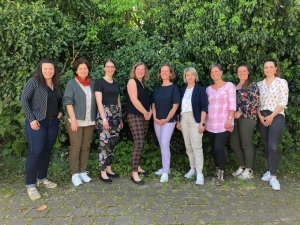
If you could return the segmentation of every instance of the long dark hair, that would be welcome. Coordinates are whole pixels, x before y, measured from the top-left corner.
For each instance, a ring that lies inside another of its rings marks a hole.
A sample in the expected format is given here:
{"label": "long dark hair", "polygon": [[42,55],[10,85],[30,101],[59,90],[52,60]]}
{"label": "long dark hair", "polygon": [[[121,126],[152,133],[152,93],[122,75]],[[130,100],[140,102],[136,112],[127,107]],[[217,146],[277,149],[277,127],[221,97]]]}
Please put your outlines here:
{"label": "long dark hair", "polygon": [[52,77],[53,87],[59,90],[60,90],[60,79],[58,71],[58,68],[55,62],[51,59],[47,58],[44,58],[40,60],[33,74],[37,79],[40,85],[44,87],[44,88],[48,88],[47,87],[46,81],[42,73],[42,64],[45,63],[49,63],[53,64],[54,68],[54,76]]}
{"label": "long dark hair", "polygon": [[252,78],[250,65],[247,63],[244,62],[239,64],[238,65],[236,69],[236,73],[240,67],[246,67],[249,73],[248,75],[248,79],[245,81],[242,87],[243,90],[247,90],[251,88],[253,82],[253,78]]}

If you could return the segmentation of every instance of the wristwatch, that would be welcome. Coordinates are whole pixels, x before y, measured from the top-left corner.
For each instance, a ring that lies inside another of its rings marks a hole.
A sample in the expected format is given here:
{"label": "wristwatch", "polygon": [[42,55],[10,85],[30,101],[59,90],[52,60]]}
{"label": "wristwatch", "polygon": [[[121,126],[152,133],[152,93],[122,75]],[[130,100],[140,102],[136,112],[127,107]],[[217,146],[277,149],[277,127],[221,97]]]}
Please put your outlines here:
{"label": "wristwatch", "polygon": [[227,118],[232,119],[232,117],[230,116]]}
{"label": "wristwatch", "polygon": [[205,123],[200,124],[203,126],[205,126]]}
{"label": "wristwatch", "polygon": [[108,120],[105,118],[102,120],[105,122]]}

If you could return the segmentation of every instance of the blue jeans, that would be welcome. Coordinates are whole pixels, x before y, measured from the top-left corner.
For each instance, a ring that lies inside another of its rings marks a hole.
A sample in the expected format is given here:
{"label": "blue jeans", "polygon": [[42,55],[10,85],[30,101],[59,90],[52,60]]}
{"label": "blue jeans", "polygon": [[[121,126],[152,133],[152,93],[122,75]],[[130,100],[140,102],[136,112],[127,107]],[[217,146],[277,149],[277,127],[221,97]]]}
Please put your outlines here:
{"label": "blue jeans", "polygon": [[52,149],[56,141],[58,135],[59,125],[59,119],[56,118],[52,119],[46,118],[40,122],[39,120],[40,126],[39,130],[32,130],[28,120],[25,121],[25,127],[29,150],[28,151],[28,155],[26,161],[26,187],[28,188],[36,186],[36,180],[42,181],[47,179],[47,173],[51,155]]}
{"label": "blue jeans", "polygon": [[[281,114],[277,114],[274,118],[270,126],[265,127],[259,120],[259,130],[266,148],[267,157],[269,168],[270,173],[273,177],[277,175],[277,170],[279,162],[279,145],[282,138],[283,133],[285,124],[285,117]],[[266,117],[272,113],[271,111],[266,110],[260,112],[262,116]]]}

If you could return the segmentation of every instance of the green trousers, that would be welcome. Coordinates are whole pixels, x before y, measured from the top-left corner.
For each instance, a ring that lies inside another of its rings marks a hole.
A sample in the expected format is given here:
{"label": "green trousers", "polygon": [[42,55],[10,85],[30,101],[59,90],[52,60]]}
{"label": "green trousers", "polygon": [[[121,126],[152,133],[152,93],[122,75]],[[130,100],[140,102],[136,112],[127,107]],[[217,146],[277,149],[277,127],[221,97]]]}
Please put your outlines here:
{"label": "green trousers", "polygon": [[230,135],[230,146],[231,148],[234,152],[237,158],[237,160],[240,166],[246,166],[246,168],[252,168],[253,166],[254,156],[254,152],[252,144],[252,140],[254,129],[257,123],[257,120],[244,118],[240,118],[234,121],[234,129],[232,133]]}

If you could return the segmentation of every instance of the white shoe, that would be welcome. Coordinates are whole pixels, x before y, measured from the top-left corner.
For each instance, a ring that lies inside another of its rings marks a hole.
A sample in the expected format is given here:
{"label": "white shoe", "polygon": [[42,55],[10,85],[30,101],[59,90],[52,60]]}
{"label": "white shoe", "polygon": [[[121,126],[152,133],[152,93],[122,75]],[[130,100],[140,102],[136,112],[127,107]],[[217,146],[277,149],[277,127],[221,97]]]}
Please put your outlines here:
{"label": "white shoe", "polygon": [[263,181],[270,181],[271,178],[270,171],[267,171],[263,176],[261,179]]}
{"label": "white shoe", "polygon": [[73,186],[78,186],[82,184],[82,182],[80,178],[78,173],[73,175],[72,176],[72,183],[75,185]]}
{"label": "white shoe", "polygon": [[202,173],[200,174],[199,172],[197,175],[196,184],[203,185],[204,185],[204,177]]}
{"label": "white shoe", "polygon": [[242,180],[246,180],[249,179],[254,178],[254,175],[252,170],[249,170],[245,169],[243,173],[236,178],[238,178]]}
{"label": "white shoe", "polygon": [[[163,174],[163,170],[161,169],[160,169],[154,173],[157,175],[162,175]],[[171,171],[169,169],[168,173],[169,175]]]}
{"label": "white shoe", "polygon": [[276,177],[272,178],[270,180],[270,185],[271,185],[273,190],[280,190],[280,184]]}
{"label": "white shoe", "polygon": [[161,183],[168,182],[168,173],[162,173],[162,177],[161,175],[160,181]]}
{"label": "white shoe", "polygon": [[196,172],[194,167],[193,169],[189,169],[191,170],[183,176],[187,178],[189,179],[193,177],[195,174],[196,176]]}
{"label": "white shoe", "polygon": [[86,174],[90,173],[87,171],[83,173],[79,173],[79,177],[81,181],[86,182],[90,182],[92,179]]}
{"label": "white shoe", "polygon": [[232,176],[237,177],[242,174],[245,170],[246,169],[244,169],[240,167],[239,166],[238,170],[232,173]]}

